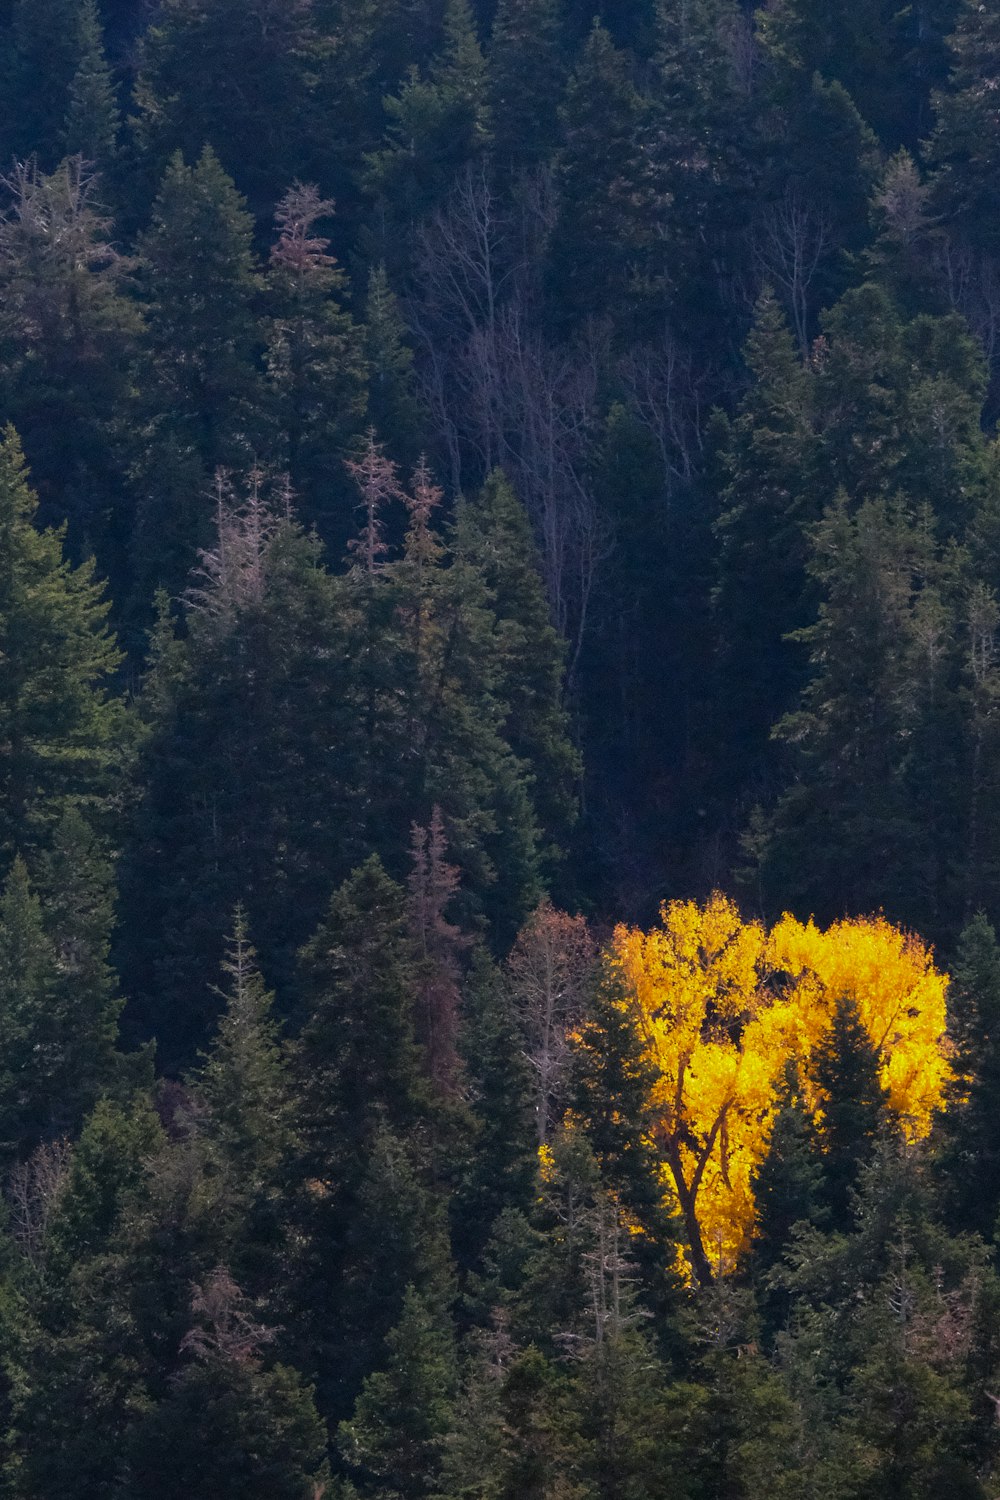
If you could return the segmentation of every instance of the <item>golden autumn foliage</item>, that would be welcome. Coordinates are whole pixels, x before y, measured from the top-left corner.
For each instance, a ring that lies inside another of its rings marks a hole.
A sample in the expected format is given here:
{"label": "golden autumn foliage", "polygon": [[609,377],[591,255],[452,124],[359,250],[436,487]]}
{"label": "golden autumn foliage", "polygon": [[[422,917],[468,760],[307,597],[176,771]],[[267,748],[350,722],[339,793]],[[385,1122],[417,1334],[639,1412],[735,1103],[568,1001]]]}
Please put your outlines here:
{"label": "golden autumn foliage", "polygon": [[926,1135],[949,1074],[945,1043],[947,977],[935,970],[929,950],[918,940],[879,917],[839,921],[825,931],[786,914],[768,934],[760,923],[744,921],[733,902],[716,893],[707,903],[673,902],[662,908],[660,925],[649,932],[619,926],[614,937],[610,959],[622,970],[626,993],[656,1075],[652,1095],[655,1140],[668,1190],[675,1196],[685,1222],[693,1274],[702,1281],[731,1266],[748,1243],[755,1217],[751,1177],[766,1151],[786,1062],[796,1058],[806,1101],[815,1112],[823,1108],[809,1068],[815,1048],[830,1028],[838,999],[851,999],[880,1058],[882,1085],[904,1132],[913,1139]]}

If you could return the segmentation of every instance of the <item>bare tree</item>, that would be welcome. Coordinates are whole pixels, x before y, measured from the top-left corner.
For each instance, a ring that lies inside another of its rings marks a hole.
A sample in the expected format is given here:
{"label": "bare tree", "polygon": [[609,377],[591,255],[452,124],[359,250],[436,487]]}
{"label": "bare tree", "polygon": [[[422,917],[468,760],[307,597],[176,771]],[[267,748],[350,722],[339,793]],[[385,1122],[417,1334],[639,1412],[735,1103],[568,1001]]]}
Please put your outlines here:
{"label": "bare tree", "polygon": [[791,315],[793,326],[803,358],[808,354],[810,308],[809,291],[817,271],[830,246],[831,222],[829,213],[820,203],[806,200],[793,186],[786,186],[781,200],[765,209],[759,217],[752,238],[754,252],[765,276],[783,294]]}
{"label": "bare tree", "polygon": [[556,910],[547,897],[530,917],[519,934],[506,964],[507,980],[521,1020],[526,1044],[526,1055],[535,1079],[535,1108],[538,1144],[545,1145],[557,1120],[570,1057],[570,1032],[582,1017],[596,962],[596,948],[585,919]]}
{"label": "bare tree", "polygon": [[28,1260],[36,1266],[40,1261],[50,1221],[68,1176],[72,1152],[71,1144],[66,1138],[41,1144],[28,1159],[15,1165],[10,1174],[7,1185],[11,1235]]}
{"label": "bare tree", "polygon": [[385,455],[382,445],[377,442],[374,430],[370,430],[365,451],[360,461],[346,460],[346,467],[356,483],[361,495],[360,508],[363,512],[363,525],[359,535],[349,541],[348,548],[357,557],[364,572],[371,576],[380,571],[388,548],[385,540],[384,507],[395,499],[405,504],[406,495],[397,478],[397,466]]}
{"label": "bare tree", "polygon": [[213,547],[199,550],[199,561],[185,599],[189,607],[196,612],[230,624],[243,609],[262,604],[266,592],[268,559],[272,542],[290,510],[290,494],[285,484],[280,488],[276,502],[265,494],[266,478],[262,470],[254,468],[248,475],[246,496],[238,495],[229,476],[221,470],[217,472],[214,489],[216,538]]}
{"label": "bare tree", "polygon": [[180,1349],[205,1362],[216,1360],[243,1366],[257,1365],[262,1347],[274,1339],[275,1331],[254,1320],[249,1300],[237,1285],[226,1267],[218,1265],[201,1284],[193,1283],[190,1307],[195,1323],[182,1340]]}

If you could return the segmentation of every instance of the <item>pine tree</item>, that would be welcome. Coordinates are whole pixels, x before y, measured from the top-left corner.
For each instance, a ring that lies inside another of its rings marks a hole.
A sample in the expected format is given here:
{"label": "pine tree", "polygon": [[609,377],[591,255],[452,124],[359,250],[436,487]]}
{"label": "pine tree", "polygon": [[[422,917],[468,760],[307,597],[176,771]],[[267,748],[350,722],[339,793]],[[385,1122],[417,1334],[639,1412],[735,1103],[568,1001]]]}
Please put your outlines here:
{"label": "pine tree", "polygon": [[192,161],[208,143],[248,196],[256,215],[266,216],[288,183],[302,176],[303,147],[307,137],[300,127],[308,105],[310,43],[314,34],[312,5],[269,0],[249,9],[238,0],[168,0],[143,36],[136,96],[139,109],[136,131],[141,152],[154,172],[162,172],[175,152]]}
{"label": "pine tree", "polygon": [[225,1009],[211,1047],[194,1082],[196,1096],[208,1110],[200,1132],[219,1180],[208,1185],[221,1223],[216,1227],[232,1268],[243,1288],[281,1299],[280,1283],[286,1269],[285,1244],[292,1170],[297,1151],[292,1085],[273,1010],[274,995],[266,990],[248,935],[245,914],[237,907],[223,965]]}
{"label": "pine tree", "polygon": [[396,228],[400,233],[378,245],[378,256],[393,268],[403,259],[411,225],[440,204],[461,168],[479,155],[487,141],[484,62],[467,0],[446,0],[442,46],[423,73],[413,65],[399,92],[385,99],[388,122],[385,146],[369,159],[370,184],[386,205],[387,229]]}
{"label": "pine tree", "polygon": [[302,986],[308,1018],[298,1045],[302,1081],[314,1102],[318,1150],[329,1171],[346,1146],[352,1148],[380,1122],[404,1131],[420,1116],[424,1098],[415,1039],[413,1010],[416,987],[416,952],[409,932],[404,891],[389,878],[377,856],[370,857],[334,894],[327,917],[301,953]]}
{"label": "pine tree", "polygon": [[81,72],[93,67],[94,44],[101,45],[93,27],[95,21],[92,0],[15,0],[6,44],[5,73],[5,123],[3,131],[4,156],[8,161],[12,154],[22,160],[34,155],[44,171],[51,171],[74,143],[66,138],[67,123]]}
{"label": "pine tree", "polygon": [[165,1500],[179,1500],[203,1485],[229,1500],[293,1500],[324,1492],[328,1478],[325,1428],[317,1413],[311,1390],[296,1371],[281,1365],[265,1365],[261,1356],[271,1330],[257,1323],[254,1309],[224,1268],[218,1269],[193,1291],[192,1310],[195,1320],[181,1346],[190,1355],[168,1394],[135,1428],[127,1455],[129,1493]]}
{"label": "pine tree", "polygon": [[940,863],[929,825],[943,815],[940,779],[931,792],[925,758],[939,743],[939,735],[927,747],[925,728],[947,686],[948,661],[944,652],[927,655],[935,642],[947,639],[946,607],[935,586],[936,560],[928,516],[914,518],[902,507],[878,501],[864,503],[853,516],[842,494],[815,529],[810,571],[822,590],[818,622],[798,635],[810,649],[812,675],[803,692],[802,707],[781,721],[775,732],[791,749],[793,779],[778,803],[762,858],[765,890],[782,902],[793,898],[822,913],[873,909],[882,905],[915,926],[928,926],[947,907],[946,868]]}
{"label": "pine tree", "polygon": [[809,622],[812,589],[806,571],[809,554],[809,527],[819,518],[814,472],[819,460],[819,443],[814,430],[814,381],[795,349],[788,327],[774,296],[766,291],[758,302],[745,356],[755,379],[734,422],[719,428],[720,511],[715,524],[717,544],[713,605],[717,640],[718,706],[735,763],[722,771],[726,780],[764,788],[775,757],[769,742],[771,726],[793,705],[804,674],[803,648],[788,637]]}
{"label": "pine tree", "polygon": [[398,461],[416,462],[419,438],[420,409],[414,379],[413,352],[408,343],[405,325],[384,264],[378,264],[370,272],[363,330],[365,356],[368,373],[368,415],[371,426]]}
{"label": "pine tree", "polygon": [[242,901],[269,976],[279,988],[290,985],[295,953],[318,923],[333,885],[362,854],[352,796],[357,747],[344,634],[349,606],[335,596],[333,582],[319,564],[319,545],[282,514],[282,504],[257,477],[246,497],[221,490],[218,501],[218,542],[203,554],[202,573],[189,598],[185,639],[165,642],[162,624],[139,772],[143,795],[123,866],[121,960],[133,1002],[127,1015],[133,1035],[159,1037],[161,1065],[168,1071],[187,1068],[206,1041],[219,1004],[210,987],[222,954],[227,913]]}
{"label": "pine tree", "polygon": [[76,559],[97,548],[101,569],[119,584],[132,503],[126,480],[131,453],[124,450],[122,430],[136,410],[130,369],[140,330],[140,317],[125,285],[130,263],[113,244],[113,224],[103,204],[103,187],[90,166],[79,156],[66,159],[48,175],[32,160],[14,166],[9,181],[11,201],[0,225],[0,287],[2,291],[0,379],[4,407],[26,445],[47,522],[69,520],[68,540]]}

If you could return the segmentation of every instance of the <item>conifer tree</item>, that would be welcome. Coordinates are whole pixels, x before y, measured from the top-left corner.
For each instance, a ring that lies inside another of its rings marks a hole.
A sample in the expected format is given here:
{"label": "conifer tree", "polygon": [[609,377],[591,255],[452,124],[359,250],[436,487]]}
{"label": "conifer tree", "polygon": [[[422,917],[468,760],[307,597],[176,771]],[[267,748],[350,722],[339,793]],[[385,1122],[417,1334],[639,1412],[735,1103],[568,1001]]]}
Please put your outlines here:
{"label": "conifer tree", "polygon": [[888,1120],[886,1103],[879,1076],[879,1057],[857,1014],[856,1004],[843,998],[837,1002],[829,1035],[814,1051],[813,1072],[822,1101],[816,1134],[822,1158],[822,1200],[829,1209],[833,1228],[846,1229],[852,1221],[852,1191],[858,1184],[861,1168],[870,1159],[879,1136]]}
{"label": "conifer tree", "polygon": [[562,41],[559,8],[554,0],[499,0],[492,29],[488,58],[488,92],[493,151],[498,167],[516,180],[517,174],[547,162],[556,147],[559,131],[558,107],[565,84],[565,57]]}
{"label": "conifer tree", "polygon": [[65,135],[80,70],[92,67],[94,43],[101,44],[94,30],[93,0],[15,0],[6,41],[5,75],[5,119],[3,137],[4,159],[36,157],[43,171],[51,171],[68,150],[78,149]]}
{"label": "conifer tree", "polygon": [[360,334],[341,304],[347,282],[316,225],[333,214],[333,202],[321,198],[315,186],[296,184],[281,198],[275,217],[279,235],[271,250],[268,283],[270,313],[266,360],[278,436],[277,465],[287,476],[304,524],[317,523],[334,556],[342,552],[348,534],[341,513],[346,511],[347,495],[338,495],[334,477],[341,473],[345,446],[357,432],[365,409],[365,376]]}
{"label": "conifer tree", "polygon": [[487,586],[490,607],[497,620],[499,693],[508,711],[503,733],[515,754],[531,767],[535,778],[533,802],[542,830],[549,841],[543,855],[550,870],[558,865],[576,816],[576,782],[580,772],[579,756],[570,738],[568,714],[562,701],[566,645],[552,624],[528,516],[505,477],[496,470],[476,498],[459,506],[455,535],[455,553],[474,567]]}
{"label": "conifer tree", "polygon": [[256,1321],[255,1310],[224,1268],[219,1268],[194,1290],[192,1301],[193,1324],[181,1344],[188,1357],[169,1393],[136,1428],[128,1451],[129,1492],[169,1500],[180,1500],[195,1488],[210,1486],[214,1493],[231,1500],[295,1500],[324,1492],[328,1478],[325,1429],[316,1411],[311,1390],[294,1370],[279,1364],[267,1366],[261,1357],[271,1331]]}
{"label": "conifer tree", "polygon": [[0,224],[0,287],[2,291],[0,382],[5,410],[26,444],[47,522],[69,520],[68,541],[77,560],[96,548],[102,571],[119,584],[131,505],[125,475],[132,456],[123,442],[123,428],[135,412],[135,393],[130,376],[141,320],[125,286],[130,263],[113,244],[113,224],[105,208],[103,186],[88,163],[79,156],[68,158],[46,175],[33,159],[15,166],[9,179],[10,202]]}
{"label": "conifer tree", "polygon": [[634,304],[636,283],[649,252],[651,191],[638,141],[646,120],[643,101],[630,80],[626,58],[616,49],[607,31],[596,23],[568,86],[561,112],[562,130],[556,172],[558,215],[550,238],[547,270],[550,293],[559,327],[571,329],[590,317],[613,316],[618,324],[626,320]]}
{"label": "conifer tree", "polygon": [[942,812],[926,782],[916,749],[921,746],[927,716],[946,687],[948,666],[944,653],[928,658],[927,644],[940,638],[942,602],[936,588],[936,560],[927,517],[913,518],[904,508],[879,501],[865,502],[852,517],[842,494],[815,529],[810,571],[823,592],[818,621],[798,635],[810,649],[813,675],[803,691],[802,707],[781,721],[775,732],[791,748],[793,778],[778,804],[763,853],[764,887],[782,903],[794,898],[821,913],[872,909],[882,905],[916,926],[927,926],[947,902],[946,873],[931,845],[929,821]]}
{"label": "conifer tree", "polygon": [[1000,21],[993,8],[968,1],[957,7],[957,27],[950,41],[953,62],[948,86],[935,96],[936,121],[930,147],[931,159],[936,169],[933,185],[936,202],[943,208],[961,241],[994,257],[1000,256],[1000,232],[997,227],[1000,205],[997,190],[997,176],[1000,165],[1000,125],[993,97],[1000,64]]}
{"label": "conifer tree", "polygon": [[339,1449],[352,1468],[364,1475],[361,1494],[395,1494],[416,1500],[436,1493],[445,1439],[449,1429],[455,1378],[455,1356],[452,1330],[438,1318],[413,1286],[407,1288],[400,1320],[386,1341],[387,1366],[367,1377],[350,1422],[341,1424],[338,1435]]}
{"label": "conifer tree", "polygon": [[940,1170],[952,1223],[981,1233],[987,1240],[995,1237],[1000,1206],[1000,1137],[997,1133],[995,1102],[1000,1081],[1000,949],[994,929],[984,914],[979,912],[963,929],[949,992],[950,1028],[956,1051],[953,1097],[942,1123],[944,1142]]}
{"label": "conifer tree", "polygon": [[786,322],[774,296],[766,291],[758,302],[745,356],[755,379],[734,422],[719,428],[720,511],[716,523],[716,580],[713,601],[717,638],[718,705],[734,754],[739,756],[746,782],[762,784],[775,755],[768,742],[771,728],[792,705],[804,673],[803,647],[788,637],[810,621],[811,587],[806,571],[809,554],[808,527],[819,518],[814,470],[819,460],[819,444],[814,432],[813,378],[800,360]]}
{"label": "conifer tree", "polygon": [[9,426],[0,443],[0,576],[0,715],[5,727],[0,769],[0,858],[7,867],[18,850],[33,866],[42,849],[51,848],[54,831],[72,808],[105,837],[112,833],[110,811],[119,791],[125,744],[125,723],[121,703],[110,696],[106,686],[121,659],[106,625],[108,610],[91,561],[75,568],[64,559],[61,532],[34,528],[37,500],[29,487],[27,470],[17,434]]}
{"label": "conifer tree", "polygon": [[[255,214],[264,217],[289,183],[302,175],[302,152],[306,137],[301,127],[309,95],[308,66],[313,29],[313,5],[271,0],[249,8],[238,0],[168,0],[144,34],[135,96],[140,109],[136,129],[141,152],[155,173],[162,172],[175,152],[193,161],[208,143],[248,196]],[[265,132],[259,129],[262,119],[269,123]]]}
{"label": "conifer tree", "polygon": [[280,1283],[286,1269],[285,1235],[293,1167],[297,1149],[292,1086],[273,1011],[274,995],[266,990],[248,934],[245,913],[237,907],[223,963],[226,1008],[209,1051],[194,1083],[196,1094],[209,1113],[200,1130],[209,1155],[209,1170],[217,1169],[221,1180],[208,1184],[220,1221],[216,1231],[226,1250],[232,1270],[248,1293],[280,1298]]}
{"label": "conifer tree", "polygon": [[[141,369],[150,428],[147,451],[139,457],[141,497],[134,551],[135,579],[148,596],[160,582],[179,595],[199,547],[209,541],[210,511],[203,501],[217,468],[249,468],[262,433],[261,384],[255,361],[260,330],[254,306],[261,287],[252,244],[252,222],[244,202],[209,146],[191,168],[178,153],[170,159],[154,208],[151,225],[141,238],[142,270],[148,294],[146,347]],[[177,507],[172,490],[173,468],[182,457],[181,484],[194,491],[195,513]]]}
{"label": "conifer tree", "polygon": [[65,132],[65,146],[68,155],[79,155],[105,174],[115,159],[120,118],[112,74],[105,56],[100,15],[95,0],[81,0],[79,25],[80,59],[70,87]]}
{"label": "conifer tree", "polygon": [[363,330],[365,356],[368,374],[368,415],[371,426],[398,461],[416,462],[419,443],[418,432],[420,412],[414,377],[413,352],[407,341],[406,329],[384,263],[379,263],[370,272]]}
{"label": "conifer tree", "polygon": [[[370,183],[385,203],[389,222],[403,231],[440,204],[460,169],[480,154],[487,140],[484,62],[467,0],[445,0],[442,46],[423,73],[413,65],[399,92],[384,101],[388,122],[385,147],[370,158]],[[379,246],[379,256],[391,266],[399,264],[406,245],[397,238]]]}
{"label": "conifer tree", "polygon": [[140,768],[144,793],[123,867],[121,959],[133,1001],[129,1017],[134,1035],[159,1037],[162,1064],[168,1071],[191,1066],[219,1007],[210,987],[222,953],[227,911],[243,902],[267,971],[278,985],[290,983],[295,953],[320,918],[333,882],[361,855],[351,797],[356,745],[343,644],[347,605],[335,606],[332,581],[319,564],[319,542],[302,534],[258,475],[246,497],[221,490],[218,500],[218,541],[203,554],[202,573],[189,598],[186,638],[170,643],[161,624]]}

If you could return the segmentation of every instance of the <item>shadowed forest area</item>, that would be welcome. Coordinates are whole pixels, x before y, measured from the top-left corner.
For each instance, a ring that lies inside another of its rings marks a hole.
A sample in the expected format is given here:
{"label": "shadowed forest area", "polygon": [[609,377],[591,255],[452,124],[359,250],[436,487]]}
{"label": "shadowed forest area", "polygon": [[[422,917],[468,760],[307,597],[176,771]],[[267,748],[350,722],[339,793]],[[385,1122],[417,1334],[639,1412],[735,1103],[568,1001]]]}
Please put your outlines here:
{"label": "shadowed forest area", "polygon": [[996,1500],[1000,1485],[1000,7],[968,0],[475,0],[0,0],[0,1500]]}

